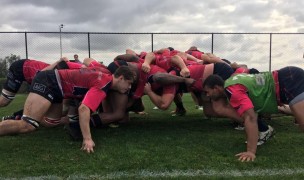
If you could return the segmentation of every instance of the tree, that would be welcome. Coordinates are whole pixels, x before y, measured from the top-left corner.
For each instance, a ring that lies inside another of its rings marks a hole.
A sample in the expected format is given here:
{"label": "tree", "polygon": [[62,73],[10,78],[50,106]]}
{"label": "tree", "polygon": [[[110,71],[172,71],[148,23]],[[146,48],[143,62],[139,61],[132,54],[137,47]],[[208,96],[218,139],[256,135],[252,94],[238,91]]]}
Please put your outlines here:
{"label": "tree", "polygon": [[4,59],[0,58],[0,77],[5,78],[8,72],[8,70],[11,64],[16,61],[19,60],[20,60],[20,56],[19,56],[12,54],[10,56],[6,56]]}

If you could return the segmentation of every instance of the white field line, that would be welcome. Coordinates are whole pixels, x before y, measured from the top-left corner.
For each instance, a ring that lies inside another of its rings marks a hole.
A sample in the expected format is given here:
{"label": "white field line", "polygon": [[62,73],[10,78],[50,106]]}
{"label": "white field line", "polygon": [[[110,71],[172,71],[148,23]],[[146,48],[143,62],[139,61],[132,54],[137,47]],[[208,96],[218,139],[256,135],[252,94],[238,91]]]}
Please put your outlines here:
{"label": "white field line", "polygon": [[[160,171],[156,171],[142,170],[137,172],[133,172],[121,171],[111,173],[104,175],[85,175],[79,174],[71,175],[68,177],[62,177],[54,175],[44,176],[29,177],[21,178],[23,180],[57,180],[66,179],[70,180],[85,179],[114,179],[133,178],[131,177],[140,178],[167,178],[190,177],[247,177],[262,177],[277,176],[281,176],[300,175],[300,174],[304,175],[304,169],[300,168],[295,169],[266,169],[246,170],[240,171],[242,170],[222,170],[224,171],[206,169],[202,170],[182,170]],[[0,178],[1,180],[10,179],[16,179],[14,178]]]}

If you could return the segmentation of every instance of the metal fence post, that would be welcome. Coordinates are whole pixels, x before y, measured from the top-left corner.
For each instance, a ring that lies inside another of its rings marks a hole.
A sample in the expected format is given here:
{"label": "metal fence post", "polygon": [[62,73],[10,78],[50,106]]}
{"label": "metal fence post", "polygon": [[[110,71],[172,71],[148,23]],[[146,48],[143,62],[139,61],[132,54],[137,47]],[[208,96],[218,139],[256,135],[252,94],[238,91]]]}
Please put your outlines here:
{"label": "metal fence post", "polygon": [[212,33],[211,44],[211,53],[213,54],[214,40],[214,33]]}
{"label": "metal fence post", "polygon": [[28,51],[27,38],[27,32],[25,32],[25,47],[26,59],[28,59]]}
{"label": "metal fence post", "polygon": [[90,53],[90,33],[88,31],[88,50],[89,58],[91,58]]}
{"label": "metal fence post", "polygon": [[272,33],[270,33],[270,46],[269,59],[269,71],[271,71],[272,57]]}
{"label": "metal fence post", "polygon": [[153,33],[151,33],[151,44],[152,42],[151,47],[151,52],[155,51],[152,49],[154,49],[153,44],[154,44],[153,40],[154,36],[153,38]]}

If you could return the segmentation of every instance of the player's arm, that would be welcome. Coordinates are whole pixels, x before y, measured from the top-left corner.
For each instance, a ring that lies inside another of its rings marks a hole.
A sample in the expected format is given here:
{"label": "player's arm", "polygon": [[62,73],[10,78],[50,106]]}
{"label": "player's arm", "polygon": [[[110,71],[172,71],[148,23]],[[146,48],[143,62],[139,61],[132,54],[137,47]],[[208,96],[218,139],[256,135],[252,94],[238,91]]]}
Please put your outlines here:
{"label": "player's arm", "polygon": [[64,58],[60,58],[60,59],[53,63],[41,70],[41,71],[52,70],[58,65],[58,63],[62,62],[60,61],[65,61],[65,59]]}
{"label": "player's arm", "polygon": [[186,54],[187,60],[194,61],[198,63],[203,64],[204,62],[204,60],[200,59],[198,59],[195,57],[189,54]]}
{"label": "player's arm", "polygon": [[154,105],[156,105],[159,109],[166,110],[168,109],[174,98],[175,94],[171,93],[167,93],[160,95],[157,94],[152,91],[150,83],[146,83],[145,88],[145,94],[147,94]]}
{"label": "player's arm", "polygon": [[139,62],[139,57],[135,56],[137,55],[129,54],[122,54],[124,55],[119,55],[114,58],[114,61],[121,60],[128,62]]}
{"label": "player's arm", "polygon": [[171,64],[175,66],[180,68],[181,69],[180,74],[181,76],[186,77],[190,76],[190,72],[183,60],[180,56],[176,55],[175,55],[173,56],[172,56],[171,60]]}
{"label": "player's arm", "polygon": [[236,156],[238,156],[240,161],[244,162],[245,161],[254,161],[257,148],[258,136],[258,135],[257,114],[255,112],[253,108],[247,110],[242,114],[242,118],[244,121],[245,130],[247,138],[247,150],[248,151],[237,154]]}
{"label": "player's arm", "polygon": [[151,69],[150,64],[154,62],[155,60],[155,54],[152,52],[148,53],[147,54],[145,57],[145,60],[143,64],[142,65],[142,69],[145,73],[149,73]]}
{"label": "player's arm", "polygon": [[88,153],[94,152],[93,148],[94,148],[95,145],[92,139],[91,133],[90,130],[90,117],[91,111],[90,113],[90,108],[84,104],[81,104],[79,108],[78,107],[79,115],[79,119],[80,127],[82,132],[83,140],[82,148],[80,148]]}

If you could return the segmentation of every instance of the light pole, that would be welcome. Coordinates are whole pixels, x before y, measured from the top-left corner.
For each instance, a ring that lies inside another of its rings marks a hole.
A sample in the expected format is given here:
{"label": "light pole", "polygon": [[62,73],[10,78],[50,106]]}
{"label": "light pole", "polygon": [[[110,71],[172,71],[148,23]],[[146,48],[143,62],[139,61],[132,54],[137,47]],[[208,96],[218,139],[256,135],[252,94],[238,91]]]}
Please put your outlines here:
{"label": "light pole", "polygon": [[64,26],[64,24],[60,24],[59,26],[60,36],[60,56],[62,59],[62,41],[61,30]]}

